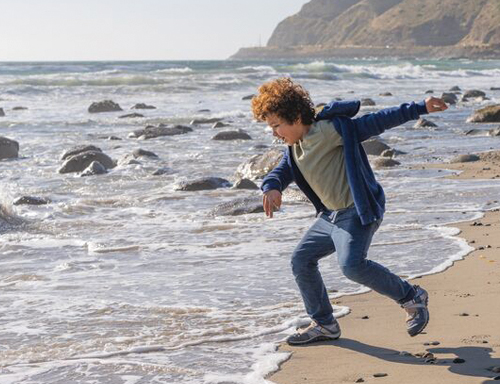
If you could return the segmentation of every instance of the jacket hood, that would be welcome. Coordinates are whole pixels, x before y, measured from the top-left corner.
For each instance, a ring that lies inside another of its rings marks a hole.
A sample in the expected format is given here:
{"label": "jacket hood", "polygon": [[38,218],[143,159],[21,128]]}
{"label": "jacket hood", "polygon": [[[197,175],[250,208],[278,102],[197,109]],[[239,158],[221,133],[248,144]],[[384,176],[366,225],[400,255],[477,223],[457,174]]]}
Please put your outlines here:
{"label": "jacket hood", "polygon": [[353,100],[351,101],[333,101],[323,107],[323,109],[318,113],[316,117],[316,121],[325,120],[329,120],[335,117],[340,116],[345,116],[351,118],[355,116],[359,111],[361,104],[359,100]]}

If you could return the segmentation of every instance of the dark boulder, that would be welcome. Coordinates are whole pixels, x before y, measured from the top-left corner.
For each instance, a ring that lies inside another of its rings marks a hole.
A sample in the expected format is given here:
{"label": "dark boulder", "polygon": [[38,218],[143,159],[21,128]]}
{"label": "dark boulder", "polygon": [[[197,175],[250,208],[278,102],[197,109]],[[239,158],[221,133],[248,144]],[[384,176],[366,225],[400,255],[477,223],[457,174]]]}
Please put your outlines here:
{"label": "dark boulder", "polygon": [[479,161],[480,159],[480,157],[476,155],[472,154],[465,154],[454,157],[450,162],[453,163],[457,163],[472,162]]}
{"label": "dark boulder", "polygon": [[88,111],[90,113],[113,112],[114,111],[122,111],[122,108],[116,103],[111,100],[105,100],[98,102],[94,102],[89,106]]}
{"label": "dark boulder", "polygon": [[15,111],[23,110],[27,110],[28,108],[21,106],[15,106],[17,107],[13,107],[12,110]]}
{"label": "dark boulder", "polygon": [[17,158],[18,156],[19,148],[19,144],[17,141],[1,136],[0,137],[0,159],[11,158]]}
{"label": "dark boulder", "polygon": [[177,125],[172,127],[168,127],[160,124],[159,126],[148,126],[144,129],[134,131],[129,134],[129,137],[133,138],[146,139],[150,139],[159,137],[164,136],[171,136],[183,134],[194,131],[191,127]]}
{"label": "dark boulder", "polygon": [[99,175],[107,173],[106,169],[101,163],[97,161],[93,161],[80,175],[82,177],[88,176]]}
{"label": "dark boulder", "polygon": [[375,168],[383,168],[392,167],[400,165],[400,162],[397,161],[390,158],[381,157],[373,160],[372,163]]}
{"label": "dark boulder", "polygon": [[242,100],[250,100],[256,95],[254,94],[250,94],[252,95],[247,95],[243,97],[242,96]]}
{"label": "dark boulder", "polygon": [[475,111],[472,115],[468,117],[467,122],[469,123],[498,122],[500,122],[500,103],[495,105],[491,105],[480,109]]}
{"label": "dark boulder", "polygon": [[103,151],[99,148],[93,145],[80,145],[82,146],[77,146],[70,149],[64,152],[61,157],[61,160],[64,160],[70,157],[83,152],[92,151],[96,151],[101,152]]}
{"label": "dark boulder", "polygon": [[485,98],[486,96],[485,92],[478,90],[468,90],[463,93],[461,101],[466,101],[471,98]]}
{"label": "dark boulder", "polygon": [[461,90],[462,89],[458,86],[454,86],[450,88],[449,91],[450,92],[460,92]]}
{"label": "dark boulder", "polygon": [[379,94],[379,96],[386,97],[392,96],[394,95],[390,92],[383,92]]}
{"label": "dark boulder", "polygon": [[419,118],[416,122],[413,127],[415,128],[432,127],[437,127],[437,125],[431,121],[423,118]]}
{"label": "dark boulder", "polygon": [[362,145],[365,151],[368,155],[380,156],[382,152],[386,150],[391,149],[390,147],[379,139],[373,138],[374,139],[370,139],[363,142]]}
{"label": "dark boulder", "polygon": [[107,169],[115,167],[115,164],[111,158],[107,155],[99,151],[86,151],[75,155],[70,157],[65,161],[61,167],[58,172],[61,173],[83,172],[92,162],[97,161]]}
{"label": "dark boulder", "polygon": [[448,93],[444,92],[446,93],[442,93],[441,98],[445,103],[450,104],[456,104],[458,100],[457,96],[453,93]]}
{"label": "dark boulder", "polygon": [[5,112],[4,112],[3,108],[0,108],[0,117],[4,117],[5,116]]}
{"label": "dark boulder", "polygon": [[174,190],[181,191],[190,191],[211,190],[221,188],[230,187],[231,183],[227,180],[222,178],[214,177],[205,177],[190,181],[186,181],[178,183],[174,188]]}
{"label": "dark boulder", "polygon": [[428,90],[424,92],[426,93],[424,94],[432,94],[435,92],[432,90]]}
{"label": "dark boulder", "polygon": [[156,107],[151,105],[148,105],[144,103],[138,103],[131,107],[131,109],[156,109]]}
{"label": "dark boulder", "polygon": [[42,205],[49,204],[50,200],[46,198],[34,196],[23,196],[18,198],[13,201],[13,205]]}
{"label": "dark boulder", "polygon": [[229,124],[226,124],[222,122],[217,122],[212,125],[212,129],[220,128],[229,126]]}
{"label": "dark boulder", "polygon": [[259,194],[254,196],[236,199],[232,201],[224,203],[218,205],[210,211],[210,214],[214,216],[236,216],[246,214],[259,213],[263,213],[264,209],[262,203],[262,198]]}
{"label": "dark boulder", "polygon": [[158,155],[150,151],[149,151],[139,148],[140,149],[135,149],[132,154],[134,158],[145,157],[158,158]]}
{"label": "dark boulder", "polygon": [[377,104],[370,98],[365,98],[361,99],[361,106],[374,106]]}
{"label": "dark boulder", "polygon": [[130,113],[132,114],[127,114],[119,116],[118,118],[122,119],[123,118],[140,118],[144,117],[144,115],[137,113]]}
{"label": "dark boulder", "polygon": [[217,133],[213,138],[212,136],[212,140],[252,140],[251,136],[247,134],[244,130],[238,129],[240,130],[234,131],[226,131]]}
{"label": "dark boulder", "polygon": [[254,182],[248,179],[239,179],[241,180],[237,180],[233,186],[234,189],[243,189],[258,190],[259,188]]}

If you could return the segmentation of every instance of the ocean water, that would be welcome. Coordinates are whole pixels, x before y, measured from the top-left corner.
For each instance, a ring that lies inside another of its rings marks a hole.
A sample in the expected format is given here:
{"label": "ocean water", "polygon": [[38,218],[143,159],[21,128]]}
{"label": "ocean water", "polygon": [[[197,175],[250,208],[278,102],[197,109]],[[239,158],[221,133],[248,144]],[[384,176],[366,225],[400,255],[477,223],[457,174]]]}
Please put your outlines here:
{"label": "ocean water", "polygon": [[[300,296],[290,271],[289,258],[300,237],[315,219],[312,205],[295,201],[287,202],[271,221],[261,214],[217,218],[208,214],[215,205],[257,193],[230,189],[194,192],[174,191],[175,183],[201,176],[220,176],[233,181],[237,166],[263,150],[254,146],[279,147],[264,124],[253,121],[246,95],[253,94],[262,82],[280,76],[291,76],[308,88],[315,103],[341,99],[373,98],[378,105],[362,108],[361,114],[425,97],[425,91],[432,88],[437,95],[453,86],[484,90],[490,100],[465,102],[430,117],[439,127],[413,129],[413,121],[382,134],[384,141],[407,154],[397,157],[402,166],[376,172],[387,194],[387,213],[370,249],[370,256],[399,274],[410,277],[442,271],[471,250],[448,224],[480,217],[485,210],[499,206],[500,180],[445,180],[450,170],[410,170],[413,164],[448,160],[457,154],[499,149],[500,137],[464,136],[469,128],[494,128],[498,125],[464,123],[468,115],[480,106],[500,102],[500,91],[490,91],[490,86],[500,87],[500,61],[344,60],[340,61],[284,62],[203,61],[191,62],[91,62],[0,63],[0,105],[7,115],[0,118],[0,134],[20,142],[20,158],[0,161],[0,383],[166,383],[191,384],[227,383],[245,384],[270,383],[264,378],[289,356],[276,347],[298,325],[306,321]],[[81,178],[73,174],[59,174],[61,152],[80,144],[95,144],[114,159],[122,158],[138,147],[155,152],[159,159],[140,159],[140,164],[118,166],[105,175]],[[208,125],[193,126],[194,131],[184,135],[143,140],[128,137],[129,132],[153,124],[188,124],[193,118],[218,117],[235,129],[245,129],[254,140],[227,142],[210,140],[217,131]],[[319,263],[332,298],[363,290],[341,276],[333,255]],[[111,99],[123,106],[124,112],[88,114],[90,102]],[[49,197],[52,203],[42,206],[16,206],[11,203],[22,194]],[[158,109],[137,111],[146,116],[138,119],[118,119],[136,103],[152,104]],[[158,177],[151,174],[162,166],[172,171]],[[338,316],[348,313],[348,307],[334,307]],[[15,106],[25,106],[28,110],[12,111]],[[379,93],[389,91],[394,96],[382,97]],[[123,140],[106,140],[111,134]]]}

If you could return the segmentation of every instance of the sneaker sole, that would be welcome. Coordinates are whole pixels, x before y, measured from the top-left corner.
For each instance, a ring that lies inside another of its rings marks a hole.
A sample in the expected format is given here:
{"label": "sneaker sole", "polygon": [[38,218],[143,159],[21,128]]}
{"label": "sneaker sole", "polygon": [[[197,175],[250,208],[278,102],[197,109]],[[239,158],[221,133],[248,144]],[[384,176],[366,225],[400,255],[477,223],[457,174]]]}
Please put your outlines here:
{"label": "sneaker sole", "polygon": [[291,342],[287,340],[287,344],[290,345],[301,345],[322,341],[328,341],[337,340],[341,335],[340,331],[337,335],[328,336],[324,335],[319,335],[310,339],[303,341],[293,341]]}
{"label": "sneaker sole", "polygon": [[[430,317],[428,309],[427,311],[428,315],[426,321],[422,327],[422,328],[418,330],[419,331],[412,334],[411,332],[410,335],[412,337],[417,336],[419,334],[425,329],[429,322]],[[426,307],[428,307],[428,294],[425,300]]]}

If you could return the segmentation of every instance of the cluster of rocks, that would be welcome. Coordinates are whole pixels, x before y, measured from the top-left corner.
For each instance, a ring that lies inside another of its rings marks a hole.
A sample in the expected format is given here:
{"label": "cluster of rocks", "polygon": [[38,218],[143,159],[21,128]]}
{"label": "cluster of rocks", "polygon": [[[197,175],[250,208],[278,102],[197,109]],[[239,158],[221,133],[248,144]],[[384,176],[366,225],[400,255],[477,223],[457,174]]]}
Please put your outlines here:
{"label": "cluster of rocks", "polygon": [[78,146],[64,152],[60,159],[64,161],[58,172],[62,174],[69,173],[80,173],[80,176],[86,176],[97,175],[107,173],[107,170],[115,167],[116,163],[99,148],[92,145],[87,145],[83,146]]}
{"label": "cluster of rocks", "polygon": [[[119,104],[111,100],[102,100],[104,101],[94,102],[88,107],[88,112],[91,113],[114,112],[117,111],[123,111]],[[138,103],[131,107],[131,109],[156,109],[156,107],[151,105],[147,105],[143,103]]]}
{"label": "cluster of rocks", "polygon": [[[12,108],[12,111],[17,111],[26,110],[29,108],[21,106],[17,106]],[[4,117],[6,116],[5,112],[3,108],[0,108],[0,117]]]}

